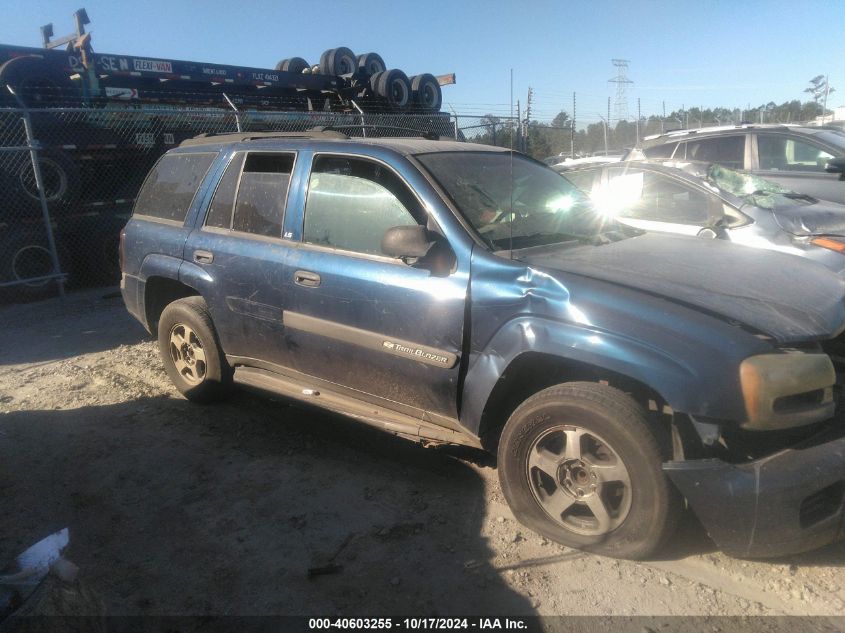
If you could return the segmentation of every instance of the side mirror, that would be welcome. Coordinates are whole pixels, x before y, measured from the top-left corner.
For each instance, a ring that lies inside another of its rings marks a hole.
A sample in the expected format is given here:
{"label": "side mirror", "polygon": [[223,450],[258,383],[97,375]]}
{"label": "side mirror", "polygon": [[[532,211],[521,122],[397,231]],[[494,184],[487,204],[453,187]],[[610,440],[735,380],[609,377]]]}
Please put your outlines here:
{"label": "side mirror", "polygon": [[381,246],[382,253],[389,256],[402,259],[419,258],[426,256],[431,247],[433,240],[426,227],[418,225],[392,227],[386,231],[382,239]]}
{"label": "side mirror", "polygon": [[838,158],[834,158],[827,162],[825,167],[825,171],[829,173],[839,174],[841,181],[845,176],[845,157],[840,157]]}
{"label": "side mirror", "polygon": [[724,217],[720,217],[714,222],[713,222],[708,226],[703,227],[697,234],[697,237],[708,239],[723,239],[727,238],[727,224]]}

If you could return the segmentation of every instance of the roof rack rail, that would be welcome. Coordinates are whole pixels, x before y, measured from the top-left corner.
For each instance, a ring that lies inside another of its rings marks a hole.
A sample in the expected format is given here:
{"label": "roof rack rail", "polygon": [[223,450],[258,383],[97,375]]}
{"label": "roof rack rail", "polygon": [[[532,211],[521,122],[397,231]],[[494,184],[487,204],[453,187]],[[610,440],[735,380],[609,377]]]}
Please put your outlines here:
{"label": "roof rack rail", "polygon": [[293,132],[247,132],[225,133],[204,133],[192,138],[182,141],[179,146],[185,147],[221,143],[229,143],[278,138],[297,139],[313,139],[318,138],[340,140],[348,140],[349,136],[340,132],[327,127],[315,127],[305,131]]}
{"label": "roof rack rail", "polygon": [[451,140],[451,137],[444,137],[433,132],[410,127],[374,124],[343,124],[341,125],[334,125],[324,129],[329,130],[345,129],[354,130],[361,130],[365,132],[383,130],[395,130],[407,132],[411,132],[413,137],[419,137],[428,140]]}

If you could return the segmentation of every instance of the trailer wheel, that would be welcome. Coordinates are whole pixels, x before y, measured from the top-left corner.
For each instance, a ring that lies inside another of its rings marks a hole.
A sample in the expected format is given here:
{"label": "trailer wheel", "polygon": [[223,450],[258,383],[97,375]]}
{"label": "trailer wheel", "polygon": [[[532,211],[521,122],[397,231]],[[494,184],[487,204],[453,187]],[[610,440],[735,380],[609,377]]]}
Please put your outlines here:
{"label": "trailer wheel", "polygon": [[408,78],[403,71],[396,69],[389,70],[377,73],[370,78],[370,87],[378,96],[385,100],[390,108],[395,109],[403,109],[407,107],[410,101],[411,93],[411,86]]}
{"label": "trailer wheel", "polygon": [[328,49],[321,54],[319,62],[316,66],[317,68],[316,72],[312,66],[312,71],[321,74],[327,74],[328,61],[328,56],[333,53],[335,49]]}
{"label": "trailer wheel", "polygon": [[334,49],[330,49],[324,52],[320,60],[320,73],[327,75],[344,75],[354,73],[358,68],[358,60],[354,53],[348,48],[344,47],[339,47]]}
{"label": "trailer wheel", "polygon": [[[78,167],[65,152],[50,149],[39,151],[38,160],[44,186],[46,199],[51,211],[56,211],[57,207],[69,205],[77,201],[80,194],[80,176]],[[32,211],[40,211],[40,199],[34,171],[28,154],[24,156],[19,156],[11,170],[9,181],[10,190],[7,198],[10,202],[11,214],[14,214],[16,208],[31,214]]]}
{"label": "trailer wheel", "polygon": [[426,73],[410,77],[413,101],[416,106],[423,109],[433,111],[439,111],[442,104],[442,95],[439,83],[433,75]]}
{"label": "trailer wheel", "polygon": [[373,52],[364,54],[358,56],[358,69],[368,75],[372,75],[379,72],[384,72],[386,69],[386,65],[381,56],[376,53]]}
{"label": "trailer wheel", "polygon": [[[40,57],[32,56],[26,56],[9,60],[0,67],[0,87],[11,86],[21,98],[26,105],[35,107],[56,106],[66,103],[70,105],[78,105],[78,93],[69,76],[59,68],[52,66]],[[5,100],[9,105],[16,106],[16,101],[3,89]]]}
{"label": "trailer wheel", "polygon": [[[27,230],[11,234],[8,240],[2,240],[0,251],[0,282],[16,282],[53,274],[53,263],[46,236],[41,234],[43,231],[31,231]],[[56,281],[51,279],[24,283],[4,288],[3,296],[15,300],[32,301],[57,294]],[[63,261],[68,258],[58,243],[60,266],[64,269]]]}
{"label": "trailer wheel", "polygon": [[306,60],[300,57],[293,57],[295,58],[285,59],[277,63],[275,69],[280,71],[301,74],[306,68],[310,68],[310,66]]}

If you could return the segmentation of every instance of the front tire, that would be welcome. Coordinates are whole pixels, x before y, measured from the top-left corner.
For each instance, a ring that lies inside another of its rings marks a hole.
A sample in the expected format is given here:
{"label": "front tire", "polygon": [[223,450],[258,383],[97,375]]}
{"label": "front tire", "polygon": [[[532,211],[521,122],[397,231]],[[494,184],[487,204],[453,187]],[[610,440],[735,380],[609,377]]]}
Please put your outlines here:
{"label": "front tire", "polygon": [[528,527],[563,545],[618,558],[643,559],[655,552],[674,530],[680,508],[680,497],[662,472],[661,465],[668,458],[665,441],[637,403],[629,396],[614,388],[596,383],[573,382],[550,387],[529,398],[513,412],[503,431],[498,449],[498,469],[503,492],[516,517]]}
{"label": "front tire", "polygon": [[232,373],[221,348],[206,302],[200,297],[194,296],[177,300],[169,304],[162,313],[158,326],[159,349],[167,374],[178,390],[188,399],[195,402],[209,402],[221,399],[227,395],[231,387]]}

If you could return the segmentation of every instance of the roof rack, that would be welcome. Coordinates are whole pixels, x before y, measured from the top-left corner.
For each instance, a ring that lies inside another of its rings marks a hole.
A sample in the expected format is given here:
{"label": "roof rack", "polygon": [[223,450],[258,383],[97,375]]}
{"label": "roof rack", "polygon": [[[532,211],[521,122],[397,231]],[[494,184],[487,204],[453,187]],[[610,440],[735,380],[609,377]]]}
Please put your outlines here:
{"label": "roof rack", "polygon": [[433,132],[406,127],[371,124],[345,124],[332,126],[316,126],[305,131],[289,132],[264,132],[204,133],[182,142],[179,147],[187,147],[221,143],[230,143],[279,138],[290,139],[315,139],[350,140],[350,136],[340,131],[342,129],[361,130],[365,139],[368,132],[375,132],[379,130],[387,130],[411,132],[411,136],[428,140],[443,140],[449,138],[440,136]]}
{"label": "roof rack", "polygon": [[408,132],[412,133],[410,136],[414,138],[422,138],[428,140],[450,140],[452,137],[444,137],[433,132],[405,126],[398,126],[374,124],[343,124],[341,125],[335,125],[325,128],[327,130],[347,129],[354,130],[361,130],[366,138],[366,132],[372,132],[380,130],[388,130]]}
{"label": "roof rack", "polygon": [[721,132],[737,130],[746,130],[758,128],[775,129],[786,129],[791,126],[795,128],[794,124],[771,123],[765,124],[756,124],[748,121],[744,121],[737,125],[727,125],[713,126],[698,128],[683,128],[667,130],[661,133],[643,137],[643,141],[650,141],[666,137],[675,137],[687,135],[708,134],[716,132]]}
{"label": "roof rack", "polygon": [[226,133],[204,133],[180,143],[179,147],[186,147],[210,144],[244,142],[248,141],[278,138],[295,139],[318,139],[349,140],[349,136],[338,131],[325,127],[315,127],[306,131],[294,132],[248,132]]}

